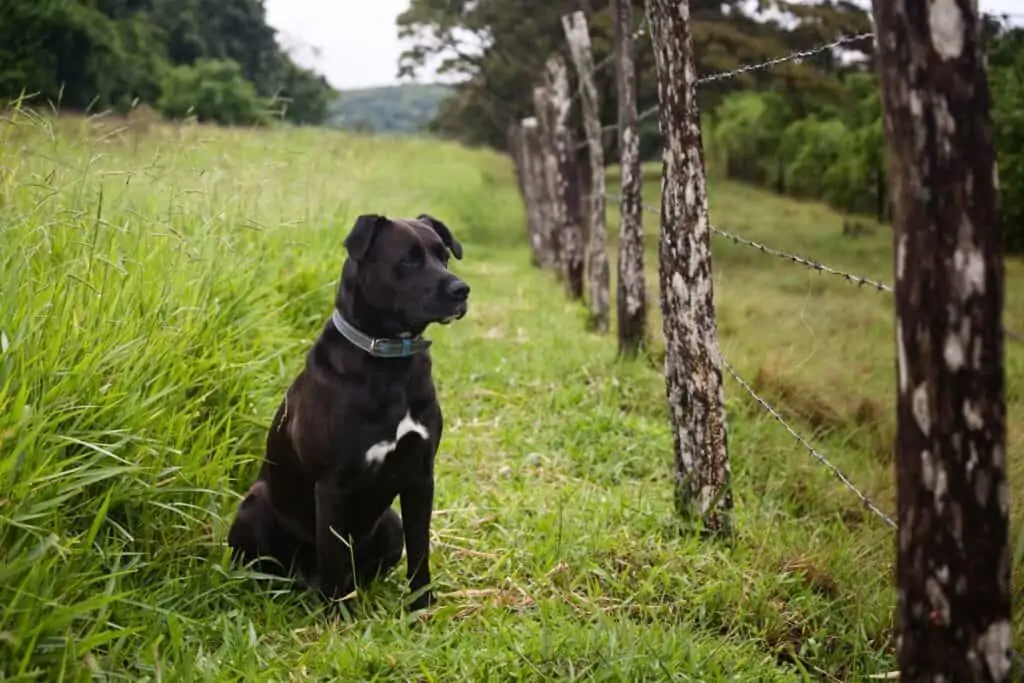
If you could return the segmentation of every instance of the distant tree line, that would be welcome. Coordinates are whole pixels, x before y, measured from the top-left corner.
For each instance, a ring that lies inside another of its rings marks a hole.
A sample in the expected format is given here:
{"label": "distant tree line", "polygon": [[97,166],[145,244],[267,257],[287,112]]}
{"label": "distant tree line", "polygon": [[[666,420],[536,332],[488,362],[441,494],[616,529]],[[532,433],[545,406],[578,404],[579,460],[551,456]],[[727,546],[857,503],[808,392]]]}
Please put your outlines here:
{"label": "distant tree line", "polygon": [[51,103],[63,109],[82,110],[114,109],[122,112],[143,101],[171,118],[194,116],[199,120],[230,124],[259,124],[275,117],[299,124],[324,123],[336,94],[323,77],[296,64],[276,41],[274,30],[267,24],[263,0],[0,0],[0,106],[30,95],[29,106]]}
{"label": "distant tree line", "polygon": [[[823,200],[844,211],[888,218],[887,173],[878,87],[873,68],[873,43],[868,38],[803,60],[706,84],[698,91],[709,163],[731,178],[759,184],[789,195]],[[532,114],[531,91],[547,57],[555,50],[570,58],[559,17],[578,8],[589,13],[595,60],[602,61],[613,49],[611,20],[604,4],[581,0],[494,0],[484,3],[461,0],[412,0],[411,7],[398,18],[399,33],[412,44],[402,57],[398,73],[415,75],[440,58],[442,72],[465,77],[442,104],[428,127],[440,135],[505,150],[508,123]],[[731,70],[872,30],[869,13],[849,0],[831,0],[812,4],[763,0],[752,10],[741,0],[689,0],[698,73],[704,75]],[[1007,27],[998,17],[987,17],[986,26],[996,143],[999,155],[1003,226],[1007,249],[1024,253],[1024,31]],[[653,52],[646,31],[635,43],[640,110],[657,104]],[[617,118],[614,68],[606,68],[597,75],[603,122],[614,122]],[[641,154],[649,160],[661,153],[656,116],[641,123]],[[572,110],[577,134],[583,136],[578,106]],[[643,17],[643,0],[634,0],[637,25]],[[615,159],[615,135],[606,138]],[[776,20],[759,12],[774,9]]]}

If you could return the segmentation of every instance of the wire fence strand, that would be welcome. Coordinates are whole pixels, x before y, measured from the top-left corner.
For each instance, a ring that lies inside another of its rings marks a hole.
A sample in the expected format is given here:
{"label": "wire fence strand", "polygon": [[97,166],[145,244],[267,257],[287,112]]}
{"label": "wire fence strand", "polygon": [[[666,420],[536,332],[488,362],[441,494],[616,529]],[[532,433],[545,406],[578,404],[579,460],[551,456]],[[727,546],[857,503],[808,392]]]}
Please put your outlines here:
{"label": "wire fence strand", "polygon": [[807,50],[797,51],[784,56],[756,64],[744,66],[735,69],[698,78],[697,85],[699,86],[751,72],[770,68],[784,63],[802,60],[833,49],[874,37],[873,31],[849,36],[842,36],[828,43]]}
{"label": "wire fence strand", "polygon": [[[696,82],[698,87],[714,82],[731,78],[744,74],[770,68],[787,62],[798,61],[839,47],[875,37],[872,31],[838,38],[828,43],[807,50],[799,51],[763,62],[742,66],[732,70],[712,74],[698,78]],[[654,105],[641,112],[638,117],[638,122],[645,120],[657,114],[658,106]],[[602,133],[612,132],[618,128],[618,123],[606,125],[602,129]]]}
{"label": "wire fence strand", "polygon": [[849,490],[859,498],[864,507],[876,515],[892,528],[896,528],[897,524],[888,514],[883,511],[846,476],[843,472],[794,429],[775,408],[759,395],[755,391],[738,373],[728,361],[722,358],[723,367],[742,388],[794,438],[804,447],[811,456],[824,466]]}
{"label": "wire fence strand", "polygon": [[809,259],[774,249],[763,244],[728,232],[711,225],[712,232],[737,244],[757,249],[763,253],[788,260],[820,272],[840,277],[857,286],[867,286],[881,292],[894,292],[891,286],[882,282],[836,269],[815,260]]}
{"label": "wire fence strand", "polygon": [[[750,247],[769,255],[793,262],[819,272],[839,277],[860,287],[866,286],[877,290],[891,293],[894,291],[891,286],[883,282],[837,269],[812,259],[789,253],[768,246],[762,243],[734,234],[711,225],[710,229],[712,233],[739,245]],[[655,215],[661,215],[659,210],[646,204],[641,204],[644,210]],[[615,195],[607,195],[613,201],[621,201],[621,196]]]}

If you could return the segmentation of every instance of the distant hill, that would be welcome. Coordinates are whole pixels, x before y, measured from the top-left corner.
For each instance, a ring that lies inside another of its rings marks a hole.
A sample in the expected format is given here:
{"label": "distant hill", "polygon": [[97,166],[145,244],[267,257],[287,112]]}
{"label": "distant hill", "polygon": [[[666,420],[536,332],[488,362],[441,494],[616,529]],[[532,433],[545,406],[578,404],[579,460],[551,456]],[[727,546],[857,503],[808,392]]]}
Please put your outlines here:
{"label": "distant hill", "polygon": [[433,84],[404,84],[400,85],[343,90],[332,108],[331,123],[340,127],[386,133],[406,134],[418,132],[433,118],[441,101],[450,94],[449,86]]}

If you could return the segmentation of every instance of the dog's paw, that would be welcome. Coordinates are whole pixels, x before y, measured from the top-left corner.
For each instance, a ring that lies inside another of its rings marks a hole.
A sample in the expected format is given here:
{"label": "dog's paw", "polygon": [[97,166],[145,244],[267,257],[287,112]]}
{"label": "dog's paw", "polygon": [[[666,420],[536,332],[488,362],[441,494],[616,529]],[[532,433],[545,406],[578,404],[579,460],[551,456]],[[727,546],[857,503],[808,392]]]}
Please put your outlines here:
{"label": "dog's paw", "polygon": [[429,609],[431,607],[436,603],[436,599],[432,590],[426,589],[409,602],[409,612],[418,612]]}

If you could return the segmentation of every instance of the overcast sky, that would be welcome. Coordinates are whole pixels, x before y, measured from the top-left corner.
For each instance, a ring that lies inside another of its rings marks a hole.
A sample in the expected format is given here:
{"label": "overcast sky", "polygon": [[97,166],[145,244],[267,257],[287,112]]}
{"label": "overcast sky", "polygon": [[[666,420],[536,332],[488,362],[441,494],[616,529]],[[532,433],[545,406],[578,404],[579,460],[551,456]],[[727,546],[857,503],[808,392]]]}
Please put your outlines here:
{"label": "overcast sky", "polygon": [[[279,39],[287,46],[296,48],[294,56],[302,65],[314,67],[337,88],[344,89],[396,83],[398,59],[404,48],[397,35],[396,17],[409,6],[409,0],[265,0],[269,23],[280,32]],[[979,5],[982,12],[1024,14],[1024,0],[980,0]]]}

